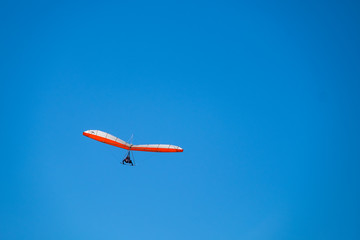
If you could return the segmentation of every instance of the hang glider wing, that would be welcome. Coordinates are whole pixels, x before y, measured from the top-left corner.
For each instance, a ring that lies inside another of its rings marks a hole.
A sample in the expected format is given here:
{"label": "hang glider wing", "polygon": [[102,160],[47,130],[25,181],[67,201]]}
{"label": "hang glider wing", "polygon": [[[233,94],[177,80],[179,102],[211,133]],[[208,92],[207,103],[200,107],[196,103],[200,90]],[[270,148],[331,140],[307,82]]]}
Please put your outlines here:
{"label": "hang glider wing", "polygon": [[122,148],[128,150],[137,151],[158,152],[183,152],[183,149],[177,146],[166,144],[155,144],[137,145],[133,145],[126,142],[120,139],[105,132],[98,130],[88,130],[83,132],[83,135],[98,141],[111,145]]}

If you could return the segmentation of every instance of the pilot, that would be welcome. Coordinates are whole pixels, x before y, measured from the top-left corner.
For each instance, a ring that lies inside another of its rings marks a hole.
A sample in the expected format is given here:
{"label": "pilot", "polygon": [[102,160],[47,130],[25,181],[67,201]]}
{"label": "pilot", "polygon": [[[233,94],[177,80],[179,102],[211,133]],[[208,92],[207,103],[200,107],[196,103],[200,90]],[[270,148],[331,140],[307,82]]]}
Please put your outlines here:
{"label": "pilot", "polygon": [[130,158],[130,152],[129,152],[125,159],[122,161],[122,164],[126,164],[124,163],[131,164],[133,167],[133,163]]}

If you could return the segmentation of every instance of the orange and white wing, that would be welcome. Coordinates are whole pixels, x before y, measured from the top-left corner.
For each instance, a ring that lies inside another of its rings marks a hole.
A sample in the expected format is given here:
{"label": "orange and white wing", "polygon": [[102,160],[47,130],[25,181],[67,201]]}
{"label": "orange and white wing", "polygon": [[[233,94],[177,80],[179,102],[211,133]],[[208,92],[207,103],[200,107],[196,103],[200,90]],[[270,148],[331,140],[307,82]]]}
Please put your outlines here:
{"label": "orange and white wing", "polygon": [[137,145],[133,145],[126,142],[114,136],[102,131],[98,130],[88,130],[83,132],[83,135],[98,141],[111,145],[122,148],[128,150],[138,151],[157,152],[183,152],[183,149],[177,146],[166,144],[153,144]]}

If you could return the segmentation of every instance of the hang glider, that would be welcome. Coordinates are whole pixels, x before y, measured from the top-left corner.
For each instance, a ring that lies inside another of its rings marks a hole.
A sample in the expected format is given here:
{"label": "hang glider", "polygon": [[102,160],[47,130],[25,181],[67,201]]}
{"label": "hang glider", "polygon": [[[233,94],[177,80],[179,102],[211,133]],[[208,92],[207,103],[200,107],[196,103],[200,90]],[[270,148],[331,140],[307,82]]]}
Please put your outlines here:
{"label": "hang glider", "polygon": [[83,135],[98,141],[111,145],[128,150],[129,151],[136,151],[157,152],[183,152],[182,148],[178,146],[167,144],[150,144],[136,145],[130,144],[114,136],[102,131],[98,130],[88,130],[83,132]]}

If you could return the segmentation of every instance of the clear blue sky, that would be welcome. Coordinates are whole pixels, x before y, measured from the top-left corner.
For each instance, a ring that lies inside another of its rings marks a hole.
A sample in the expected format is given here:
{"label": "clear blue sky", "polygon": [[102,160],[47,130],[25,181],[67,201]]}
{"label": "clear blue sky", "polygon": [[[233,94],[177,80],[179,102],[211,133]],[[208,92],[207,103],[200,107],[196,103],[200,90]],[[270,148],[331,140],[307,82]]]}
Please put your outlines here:
{"label": "clear blue sky", "polygon": [[[55,3],[47,1],[2,1],[0,8],[1,157],[0,178],[0,239],[230,239],[360,239],[359,113],[360,64],[360,4],[356,1],[73,1]],[[134,133],[134,143],[167,143],[181,146],[185,152],[172,154],[135,153],[136,167],[126,167],[119,164],[126,151],[83,137],[82,132],[89,129],[99,129],[126,140]]]}

